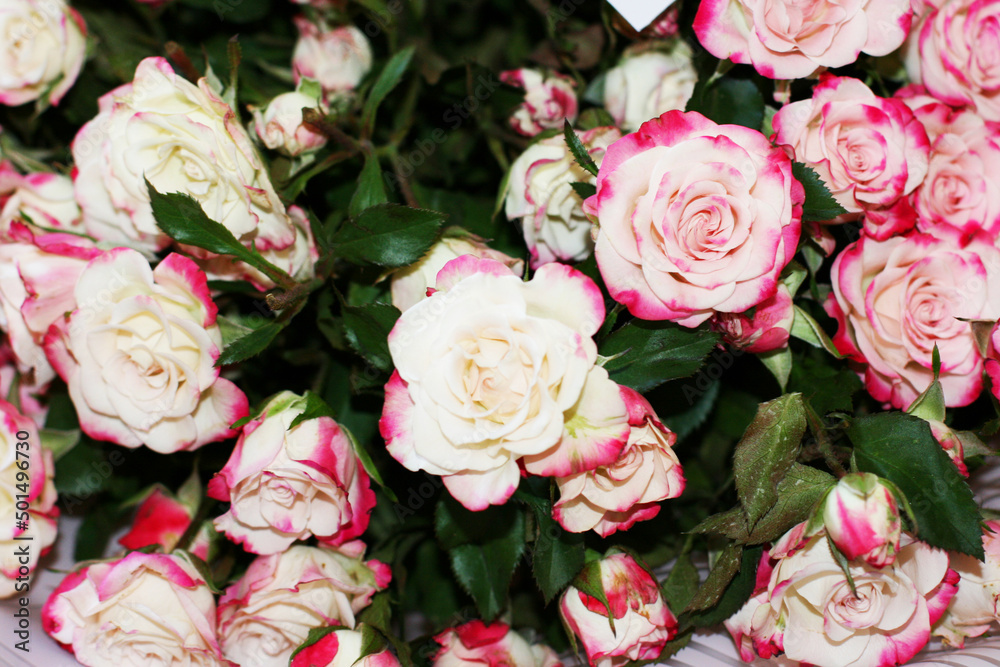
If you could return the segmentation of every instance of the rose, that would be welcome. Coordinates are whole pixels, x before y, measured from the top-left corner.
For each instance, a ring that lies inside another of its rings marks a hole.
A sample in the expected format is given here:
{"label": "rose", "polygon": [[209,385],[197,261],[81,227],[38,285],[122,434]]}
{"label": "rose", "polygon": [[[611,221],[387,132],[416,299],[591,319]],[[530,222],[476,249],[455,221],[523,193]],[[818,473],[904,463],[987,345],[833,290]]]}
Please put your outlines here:
{"label": "rose", "polygon": [[21,222],[13,222],[7,233],[8,242],[0,243],[0,328],[7,333],[11,349],[20,372],[27,375],[30,383],[47,385],[56,375],[46,356],[42,346],[42,340],[49,327],[60,317],[75,305],[70,287],[75,284],[88,261],[101,253],[91,241],[75,235],[56,233],[35,236]]}
{"label": "rose", "polygon": [[273,554],[283,551],[297,540],[305,540],[314,535],[327,544],[338,545],[361,535],[367,527],[375,501],[368,475],[359,462],[349,435],[330,417],[316,417],[291,425],[309,407],[306,399],[285,390],[272,398],[261,410],[257,417],[246,424],[226,465],[208,484],[208,496],[233,503],[228,512],[215,519],[216,528],[254,554]]}
{"label": "rose", "polygon": [[[665,603],[656,580],[629,555],[618,553],[594,562],[587,567],[597,568],[600,584],[608,602],[606,607],[602,602],[570,585],[560,598],[560,613],[566,626],[582,640],[591,667],[619,667],[632,660],[654,660],[659,656],[665,644],[677,634],[677,620]],[[610,625],[609,616],[614,619],[614,630]]]}
{"label": "rose", "polygon": [[37,424],[44,424],[48,411],[48,405],[43,401],[49,387],[46,383],[40,384],[19,372],[14,354],[8,340],[0,341],[0,396],[11,396],[12,392],[16,392],[17,402],[22,413]]}
{"label": "rose", "polygon": [[146,58],[138,64],[133,82],[124,85],[99,98],[99,114],[80,129],[71,146],[76,166],[74,184],[88,233],[98,239],[135,247],[147,253],[164,248],[171,241],[155,224],[145,179],[160,193],[180,192],[194,197],[209,218],[225,226],[241,242],[261,250],[286,248],[295,241],[295,232],[264,167],[238,117],[203,78],[197,86],[176,75],[164,58]]}
{"label": "rose", "polygon": [[225,657],[244,667],[286,667],[293,651],[304,642],[310,629],[335,624],[354,628],[356,614],[369,604],[375,592],[386,587],[391,577],[388,567],[376,560],[362,561],[359,553],[350,554],[338,550],[295,545],[283,553],[258,557],[239,580],[226,589],[219,601],[218,614],[220,640]]}
{"label": "rose", "polygon": [[823,667],[850,665],[858,667],[883,667],[905,663],[929,641],[931,627],[941,616],[955,592],[958,574],[949,569],[947,553],[905,536],[895,562],[880,569],[856,560],[849,565],[853,587],[831,552],[825,535],[806,536],[802,524],[789,531],[762,559],[760,566],[768,580],[743,608],[726,623],[746,659],[752,659],[751,647],[762,657],[771,657],[783,651],[788,659]]}
{"label": "rose", "polygon": [[216,319],[217,309],[209,294],[206,277],[190,259],[172,253],[153,270],[139,252],[121,247],[95,257],[80,274],[73,290],[76,308],[53,324],[44,338],[45,351],[57,372],[66,383],[83,431],[95,438],[135,448],[143,444],[163,454],[192,449],[234,435],[228,426],[248,414],[248,399],[233,383],[220,377],[215,363],[219,356],[222,339]]}
{"label": "rose", "polygon": [[448,263],[437,276],[436,293],[405,311],[390,332],[388,345],[396,369],[387,384],[380,428],[390,454],[407,468],[442,476],[449,493],[470,510],[481,510],[492,504],[503,504],[514,492],[521,478],[519,460],[529,474],[549,476],[580,472],[615,460],[629,434],[626,409],[616,385],[596,363],[596,346],[591,338],[604,320],[604,302],[596,285],[580,272],[562,264],[546,264],[526,283],[502,263],[465,255]]}
{"label": "rose", "polygon": [[[508,181],[510,185],[506,196],[505,209],[508,219],[522,219],[523,234],[531,256],[532,268],[557,260],[580,261],[589,257],[593,250],[592,225],[584,213],[579,195],[572,188],[574,182],[594,183],[595,177],[578,165],[561,135],[537,141],[527,148],[512,164]],[[622,136],[616,128],[600,127],[577,133],[587,152],[596,163],[600,163],[608,146]]]}
{"label": "rose", "polygon": [[598,219],[599,229],[595,251],[599,269],[613,299],[626,305],[631,313],[643,319],[671,320],[689,327],[697,326],[717,312],[743,312],[774,295],[780,273],[794,254],[799,237],[804,190],[792,175],[790,158],[756,131],[736,125],[718,125],[698,113],[670,111],[610,146],[597,177],[597,194],[586,200],[584,210]]}
{"label": "rose", "polygon": [[392,273],[390,293],[393,305],[401,311],[405,311],[426,297],[428,288],[433,288],[436,282],[437,273],[450,261],[464,255],[472,255],[479,258],[496,260],[506,265],[517,275],[524,275],[524,262],[489,247],[484,240],[458,227],[453,227],[445,230],[440,240],[431,247],[420,260],[410,266],[399,269]]}
{"label": "rose", "polygon": [[638,50],[634,49],[626,53],[618,64],[607,72],[604,88],[604,105],[615,121],[623,129],[629,131],[637,130],[641,124],[668,111],[684,109],[694,90],[697,77],[692,61],[692,50],[681,38],[659,47],[651,49],[646,43]]}
{"label": "rose", "polygon": [[758,354],[769,352],[787,347],[789,337],[795,314],[792,296],[784,284],[779,283],[775,295],[756,306],[751,317],[744,313],[735,314],[721,313],[714,316],[711,325],[713,330],[721,333],[726,342],[735,348],[743,351]]}
{"label": "rose", "polygon": [[578,105],[575,89],[575,82],[570,78],[554,72],[549,73],[527,68],[501,72],[500,78],[502,82],[525,91],[524,101],[513,113],[509,121],[512,128],[521,135],[532,137],[547,129],[562,128],[565,120],[576,123],[578,112]]}
{"label": "rose", "polygon": [[933,634],[943,638],[944,643],[953,647],[962,648],[967,637],[977,637],[988,631],[997,619],[997,611],[1000,606],[1000,538],[1000,521],[986,521],[982,537],[986,560],[982,562],[972,556],[956,553],[951,555],[950,565],[960,576],[956,593],[940,621],[933,629]]}
{"label": "rose", "polygon": [[929,144],[924,128],[902,100],[879,98],[862,82],[854,78],[822,75],[811,99],[786,105],[774,116],[775,142],[791,147],[796,159],[814,169],[844,208],[853,213],[865,212],[865,229],[868,234],[882,240],[912,228],[917,219],[906,197],[920,185],[927,173]]}
{"label": "rose", "polygon": [[869,473],[852,473],[843,477],[827,493],[819,511],[827,536],[846,557],[851,560],[860,558],[873,567],[880,568],[893,564],[899,549],[901,531],[901,523],[898,506],[893,493],[876,475]]}
{"label": "rose", "polygon": [[[161,487],[157,486],[143,501],[138,508],[129,531],[118,540],[119,544],[127,549],[136,550],[153,545],[159,545],[166,554],[173,550],[189,527],[197,509],[168,493]],[[186,550],[205,561],[209,560],[210,539],[208,529],[204,524]]]}
{"label": "rose", "polygon": [[57,496],[53,480],[54,463],[51,451],[42,446],[37,426],[31,419],[23,415],[7,401],[0,399],[0,522],[0,599],[26,593],[40,557],[48,553],[56,538],[59,511],[55,504]]}
{"label": "rose", "polygon": [[888,55],[902,44],[910,29],[912,14],[909,0],[861,0],[847,4],[830,0],[769,0],[758,2],[750,0],[706,0],[700,4],[693,26],[700,43],[716,57],[743,64],[751,64],[761,75],[774,79],[795,79],[808,77],[820,69],[841,67],[855,62],[861,52],[874,56]]}
{"label": "rose", "polygon": [[5,160],[0,162],[0,235],[6,236],[12,222],[16,220],[24,222],[35,228],[37,232],[46,231],[38,227],[44,227],[70,231],[81,231],[81,210],[74,197],[72,181],[69,177],[50,172],[38,172],[22,175],[16,171],[11,163]]}
{"label": "rose", "polygon": [[317,641],[297,650],[288,667],[400,667],[400,663],[387,648],[362,655],[366,642],[365,633],[357,630],[339,629],[325,635]]}
{"label": "rose", "polygon": [[440,647],[432,660],[432,667],[461,667],[475,665],[491,666],[501,664],[519,667],[563,667],[557,655],[551,648],[542,644],[530,644],[505,623],[497,622],[487,625],[480,620],[474,620],[446,630],[433,637]]}
{"label": "rose", "polygon": [[996,53],[982,48],[982,44],[993,43],[998,37],[998,20],[1000,16],[1000,5],[994,2],[978,0],[950,0],[935,7],[923,18],[920,30],[913,33],[908,41],[904,60],[910,80],[924,85],[931,94],[943,102],[955,107],[970,106],[986,121],[1000,121],[1000,62]]}
{"label": "rose", "polygon": [[195,667],[222,667],[226,664],[221,655],[216,635],[216,605],[211,590],[193,565],[182,555],[150,554],[136,551],[116,561],[97,562],[67,575],[49,597],[41,612],[44,630],[74,655],[79,662],[89,667],[116,667],[133,664],[183,664]]}
{"label": "rose", "polygon": [[648,401],[632,389],[622,386],[620,391],[629,411],[630,434],[626,445],[617,459],[608,465],[566,477],[556,478],[561,497],[553,508],[553,517],[569,532],[592,530],[605,537],[619,530],[626,530],[638,521],[653,519],[660,511],[659,501],[680,496],[685,485],[682,469],[673,448],[677,436],[661,423]]}
{"label": "rose", "polygon": [[930,428],[932,436],[942,447],[963,477],[969,477],[969,471],[964,460],[965,454],[964,449],[965,447],[961,435],[953,430],[943,422],[931,419],[926,419]]}
{"label": "rose", "polygon": [[0,32],[5,36],[4,45],[0,52],[0,104],[16,106],[40,99],[44,103],[57,105],[75,82],[86,58],[86,27],[81,15],[62,0],[9,0],[0,13]]}
{"label": "rose", "polygon": [[300,34],[292,55],[292,64],[294,79],[297,85],[305,78],[316,80],[322,88],[325,102],[330,102],[334,94],[344,94],[354,90],[371,68],[373,56],[370,44],[363,32],[353,25],[346,25],[330,28],[324,24],[317,24],[300,15],[295,18],[295,24]]}
{"label": "rose", "polygon": [[320,97],[321,90],[314,83],[315,94],[308,94],[307,89],[301,85],[296,91],[281,94],[273,98],[263,111],[258,108],[253,108],[254,127],[258,137],[267,148],[276,150],[285,155],[294,157],[305,153],[314,152],[326,145],[327,137],[303,123],[303,109],[315,109],[322,113],[325,112]]}
{"label": "rose", "polygon": [[979,233],[962,246],[957,230],[946,226],[937,228],[936,235],[918,234],[878,241],[865,236],[849,246],[836,258],[831,269],[833,292],[826,302],[827,312],[838,321],[838,331],[833,340],[838,350],[857,363],[871,396],[901,409],[909,405],[934,381],[933,358],[936,345],[940,354],[940,379],[947,407],[964,406],[976,399],[982,388],[983,360],[970,323],[959,318],[997,320],[1000,316],[1000,291],[994,287],[1000,264],[1000,255],[988,236]]}

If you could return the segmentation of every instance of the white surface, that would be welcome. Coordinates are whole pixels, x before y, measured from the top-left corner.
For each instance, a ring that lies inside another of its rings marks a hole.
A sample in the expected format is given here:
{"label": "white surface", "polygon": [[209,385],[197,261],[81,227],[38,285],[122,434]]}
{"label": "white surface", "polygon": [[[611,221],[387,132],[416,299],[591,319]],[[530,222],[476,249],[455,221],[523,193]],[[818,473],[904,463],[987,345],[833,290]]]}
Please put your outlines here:
{"label": "white surface", "polygon": [[609,0],[610,4],[630,23],[635,30],[640,31],[647,27],[657,17],[673,4],[675,0]]}
{"label": "white surface", "polygon": [[[79,522],[72,520],[60,520],[61,533],[52,552],[43,562],[45,569],[33,580],[29,594],[31,617],[30,654],[13,649],[16,640],[13,613],[17,608],[16,600],[0,601],[0,667],[78,667],[79,663],[43,632],[41,622],[41,608],[48,596],[64,576],[56,570],[69,569],[73,564],[71,548]],[[943,649],[939,642],[933,642],[907,665],[925,667],[1000,667],[1000,636],[968,640],[965,650],[957,651]],[[723,631],[719,633],[702,632],[696,635],[689,646],[664,664],[668,667],[746,667],[746,663],[741,661],[729,636]],[[990,466],[977,472],[971,483],[982,506],[1000,510],[1000,462],[992,462]],[[789,664],[785,661],[756,660],[753,664],[757,666]]]}

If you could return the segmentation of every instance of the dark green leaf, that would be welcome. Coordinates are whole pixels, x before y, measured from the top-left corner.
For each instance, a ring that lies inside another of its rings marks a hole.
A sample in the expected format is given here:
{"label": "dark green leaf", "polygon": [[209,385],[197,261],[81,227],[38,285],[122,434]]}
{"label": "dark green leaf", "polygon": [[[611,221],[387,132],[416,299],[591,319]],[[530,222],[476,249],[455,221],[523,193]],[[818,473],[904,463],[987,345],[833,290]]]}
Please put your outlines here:
{"label": "dark green leaf", "polygon": [[734,472],[737,492],[751,531],[759,520],[774,506],[778,499],[777,487],[796,459],[807,424],[804,405],[800,394],[789,394],[760,405],[757,414],[734,451]]}
{"label": "dark green leaf", "polygon": [[701,90],[701,94],[693,95],[687,106],[687,111],[697,111],[717,123],[741,125],[759,131],[763,124],[765,108],[764,98],[753,81],[726,77],[717,80]]}
{"label": "dark green leaf", "polygon": [[821,178],[811,167],[799,162],[793,162],[793,175],[802,185],[805,191],[805,202],[803,208],[802,222],[827,221],[848,212],[835,199]]}
{"label": "dark green leaf", "polygon": [[373,596],[369,605],[357,615],[357,622],[366,624],[374,628],[387,635],[392,635],[390,626],[392,613],[389,591],[380,591]]}
{"label": "dark green leaf", "polygon": [[285,327],[286,322],[268,322],[267,324],[236,340],[224,348],[215,365],[219,367],[240,362],[253,357],[264,351]]}
{"label": "dark green leaf", "polygon": [[108,543],[112,535],[118,528],[122,513],[110,504],[103,504],[88,510],[78,530],[74,552],[74,561],[81,561],[102,558]]}
{"label": "dark green leaf", "polygon": [[662,585],[663,595],[671,610],[684,610],[694,598],[698,590],[700,582],[700,577],[697,569],[693,564],[688,554],[683,554],[676,561],[667,578]]}
{"label": "dark green leaf", "polygon": [[789,391],[800,392],[819,415],[825,415],[834,411],[851,412],[853,404],[852,397],[863,386],[858,375],[827,355],[817,359],[812,356],[796,356],[789,382]]}
{"label": "dark green leaf", "polygon": [[414,53],[414,47],[410,46],[396,53],[385,66],[372,88],[365,102],[362,113],[362,130],[365,136],[371,136],[378,107],[385,98],[398,84],[409,65]]}
{"label": "dark green leaf", "polygon": [[633,320],[610,335],[603,342],[599,351],[603,356],[610,357],[621,354],[604,365],[613,380],[644,393],[668,380],[692,375],[701,367],[708,354],[714,349],[719,335],[706,330],[688,329],[671,323]]}
{"label": "dark green leaf", "polygon": [[594,184],[583,182],[574,182],[570,184],[573,189],[582,200],[585,200],[592,196],[596,195],[597,191]]}
{"label": "dark green leaf", "polygon": [[331,239],[337,256],[357,265],[375,265],[392,268],[409,265],[421,258],[436,240],[445,216],[439,212],[412,208],[394,204],[380,204],[364,210],[359,216],[344,223]]}
{"label": "dark green leaf", "polygon": [[562,591],[584,566],[585,550],[582,534],[566,532],[551,516],[551,510],[536,510],[535,514],[538,531],[535,542],[532,563],[532,568],[535,579],[547,603]]}
{"label": "dark green leaf", "polygon": [[598,167],[583,145],[568,119],[564,123],[564,137],[567,145],[577,164],[592,175],[597,176],[598,172]]}
{"label": "dark green leaf", "polygon": [[724,591],[713,608],[703,612],[692,615],[690,621],[697,627],[708,627],[718,625],[733,615],[743,606],[753,593],[756,582],[756,574],[762,554],[762,547],[755,547],[743,549],[738,572]]}
{"label": "dark green leaf", "polygon": [[379,303],[372,303],[360,307],[348,306],[343,308],[343,319],[347,341],[353,350],[362,356],[379,370],[388,371],[394,366],[389,351],[387,338],[401,312],[393,306]]}
{"label": "dark green leaf", "polygon": [[708,609],[716,605],[735,576],[740,569],[743,546],[729,543],[719,556],[704,582],[686,607],[684,611],[700,611]]}
{"label": "dark green leaf", "polygon": [[719,380],[713,380],[703,392],[691,387],[692,395],[685,386],[685,396],[692,402],[691,407],[683,412],[663,418],[663,422],[676,434],[678,443],[684,440],[704,423],[714,408],[720,392],[721,384]]}
{"label": "dark green leaf", "polygon": [[982,560],[984,556],[978,508],[970,488],[942,448],[933,437],[927,421],[899,412],[891,412],[865,416],[855,419],[847,430],[847,435],[855,446],[854,459],[859,470],[876,474],[894,483],[905,496],[917,521],[919,537],[933,546],[970,555]]}
{"label": "dark green leaf", "polygon": [[358,180],[358,186],[351,200],[348,210],[349,216],[355,218],[368,208],[389,202],[385,190],[382,171],[380,167],[378,158],[370,154],[366,159],[361,173]]}

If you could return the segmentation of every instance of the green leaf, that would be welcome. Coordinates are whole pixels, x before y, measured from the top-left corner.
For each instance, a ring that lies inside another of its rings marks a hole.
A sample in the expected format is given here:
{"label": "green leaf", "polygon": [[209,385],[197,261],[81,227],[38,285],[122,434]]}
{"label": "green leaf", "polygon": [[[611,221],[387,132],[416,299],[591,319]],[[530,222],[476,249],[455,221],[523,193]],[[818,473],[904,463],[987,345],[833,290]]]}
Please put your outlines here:
{"label": "green leaf", "polygon": [[358,180],[358,186],[349,204],[348,213],[351,218],[357,218],[364,210],[377,205],[387,203],[388,199],[385,190],[382,171],[377,157],[373,155],[368,155],[365,160],[364,166]]}
{"label": "green leaf", "polygon": [[698,590],[700,582],[700,577],[697,569],[693,564],[688,554],[682,554],[676,561],[667,578],[662,584],[663,594],[668,606],[673,610],[685,609],[694,598]]}
{"label": "green leaf", "polygon": [[831,220],[848,212],[836,200],[820,177],[811,167],[799,162],[793,162],[793,175],[802,185],[805,192],[805,202],[803,206],[802,222],[819,222]]}
{"label": "green leaf", "polygon": [[392,610],[389,591],[380,591],[373,596],[369,605],[359,613],[356,619],[357,623],[368,625],[387,635],[392,635],[390,624],[392,615]]}
{"label": "green leaf", "polygon": [[344,223],[331,240],[335,254],[345,260],[358,265],[375,265],[390,268],[395,268],[412,264],[421,258],[436,240],[446,216],[438,212],[386,203],[368,208],[356,217]]}
{"label": "green leaf", "polygon": [[602,554],[588,550],[585,560],[585,565],[571,583],[576,589],[600,602],[605,607],[611,631],[615,632],[614,616],[611,610],[609,601],[602,580],[601,566]]}
{"label": "green leaf", "polygon": [[808,343],[814,347],[824,349],[838,359],[844,358],[837,349],[830,338],[818,323],[804,310],[796,305],[794,309],[794,320],[789,334],[793,337]]}
{"label": "green leaf", "polygon": [[551,509],[535,508],[537,530],[532,561],[532,572],[547,604],[563,590],[582,569],[585,559],[585,548],[582,534],[566,532],[551,516]]}
{"label": "green leaf", "polygon": [[690,621],[697,627],[706,627],[718,625],[733,615],[743,606],[753,593],[756,581],[756,573],[762,556],[762,546],[753,548],[742,549],[742,554],[738,567],[738,572],[725,589],[713,608],[703,612],[692,615]]}
{"label": "green leaf", "polygon": [[852,594],[857,599],[857,593],[855,584],[850,567],[850,563],[848,559],[832,540],[827,540],[829,548],[834,559],[840,567],[845,576],[847,583]]}
{"label": "green leaf", "polygon": [[777,399],[761,404],[755,417],[734,451],[734,472],[737,492],[751,531],[760,519],[774,506],[778,499],[778,485],[792,466],[798,454],[807,425],[804,405],[800,394],[788,394]]}
{"label": "green leaf", "polygon": [[788,347],[783,348],[764,353],[757,355],[760,360],[766,368],[770,371],[777,381],[782,391],[786,391],[793,364],[792,353]]}
{"label": "green leaf", "polygon": [[350,441],[357,457],[370,478],[378,484],[391,502],[398,503],[398,498],[392,488],[385,484],[383,478],[370,454],[355,437],[351,431],[341,424],[342,431],[346,434]]}
{"label": "green leaf", "polygon": [[709,573],[705,581],[686,607],[684,611],[701,611],[713,607],[720,599],[732,580],[740,569],[743,546],[735,544],[729,544],[721,553]]}
{"label": "green leaf", "polygon": [[585,200],[592,196],[596,195],[597,191],[595,185],[587,182],[572,182],[570,185],[579,197],[583,200]]}
{"label": "green leaf", "polygon": [[230,255],[260,270],[277,283],[290,284],[294,282],[286,273],[266,260],[257,252],[246,247],[223,225],[210,219],[196,200],[186,194],[174,193],[161,194],[147,180],[146,184],[149,193],[152,210],[157,226],[166,234],[177,242],[198,247],[217,254]]}
{"label": "green leaf", "polygon": [[564,123],[564,137],[567,145],[577,164],[583,169],[596,177],[598,174],[598,168],[579,138],[568,119]]}
{"label": "green leaf", "polygon": [[342,312],[346,338],[351,348],[378,369],[384,371],[390,371],[393,367],[392,359],[389,351],[387,338],[401,313],[395,306],[378,303],[371,303],[360,307],[350,306],[344,307]]}
{"label": "green leaf", "polygon": [[717,379],[712,381],[704,391],[697,394],[697,398],[686,411],[665,417],[661,420],[676,434],[678,443],[684,440],[705,423],[714,408],[720,392],[721,382]]}
{"label": "green leaf", "polygon": [[306,639],[299,645],[291,655],[289,661],[289,665],[293,662],[296,655],[305,649],[317,643],[327,636],[341,629],[346,629],[346,626],[335,625],[323,627],[314,627],[309,629]]}
{"label": "green leaf", "polygon": [[370,137],[374,128],[375,117],[379,106],[385,98],[400,82],[412,59],[415,48],[410,46],[396,53],[389,61],[380,73],[365,102],[362,113],[362,131],[364,135]]}
{"label": "green leaf", "polygon": [[943,389],[940,381],[934,380],[925,391],[920,394],[910,405],[906,410],[906,413],[926,420],[931,420],[943,422],[946,416],[946,409]]}
{"label": "green leaf", "polygon": [[900,412],[890,412],[858,417],[850,425],[846,432],[855,447],[854,458],[858,470],[873,473],[894,483],[905,496],[916,520],[920,539],[940,548],[967,554],[982,560],[984,556],[981,536],[979,511],[970,488],[942,448],[933,437],[926,421]]}
{"label": "green leaf", "polygon": [[258,355],[266,349],[280,332],[284,329],[286,322],[268,322],[267,324],[236,340],[224,348],[215,364],[216,368],[240,362]]}
{"label": "green leaf", "polygon": [[763,96],[753,81],[726,77],[718,79],[702,89],[701,93],[693,95],[687,106],[687,111],[697,111],[717,123],[741,125],[759,131],[764,121],[765,105]]}
{"label": "green leaf", "polygon": [[864,386],[855,373],[824,354],[819,360],[809,356],[797,356],[790,375],[789,391],[801,393],[818,414],[823,415],[836,411],[847,412],[852,410],[852,396]]}
{"label": "green leaf", "polygon": [[673,323],[633,320],[608,336],[601,345],[600,354],[606,357],[617,357],[607,362],[604,366],[613,380],[643,393],[671,379],[690,376],[699,370],[708,354],[714,349],[719,337],[715,333],[705,330],[683,328]]}
{"label": "green leaf", "polygon": [[42,446],[51,451],[53,456],[53,461],[58,461],[78,444],[81,438],[81,431],[77,429],[71,430],[59,430],[43,428],[38,431]]}

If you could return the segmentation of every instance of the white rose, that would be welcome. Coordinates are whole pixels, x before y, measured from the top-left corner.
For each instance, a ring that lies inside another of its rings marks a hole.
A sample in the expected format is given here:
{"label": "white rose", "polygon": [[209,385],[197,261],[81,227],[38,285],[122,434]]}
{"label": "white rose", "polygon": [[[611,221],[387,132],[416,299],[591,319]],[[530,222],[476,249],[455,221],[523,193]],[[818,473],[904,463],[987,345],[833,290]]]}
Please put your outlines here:
{"label": "white rose", "polygon": [[966,638],[980,636],[992,627],[997,620],[1000,603],[1000,536],[996,531],[1000,530],[1000,521],[987,521],[982,539],[986,558],[984,563],[971,556],[956,553],[951,555],[951,566],[959,575],[958,589],[940,622],[934,627],[933,634],[942,637],[945,644],[962,648]]}
{"label": "white rose", "polygon": [[187,667],[225,667],[216,636],[216,607],[213,594],[194,566],[182,556],[135,551],[116,562],[99,562],[67,575],[49,598],[42,611],[42,620],[45,631],[72,653],[80,663],[89,667],[120,667],[140,665],[183,665]]}
{"label": "white rose", "polygon": [[86,45],[86,27],[81,16],[62,0],[6,0],[0,7],[0,32],[4,37],[3,46],[0,50],[0,105],[17,106],[46,96],[49,103],[56,105],[75,82],[85,59]]}
{"label": "white rose", "polygon": [[72,180],[67,176],[49,172],[39,172],[23,175],[19,174],[8,161],[2,161],[0,165],[0,233],[7,234],[12,222],[16,220],[25,222],[37,229],[41,227],[62,230],[82,232],[81,211],[75,199]]}
{"label": "white rose", "polygon": [[[543,264],[556,261],[579,261],[587,258],[593,252],[592,224],[584,213],[581,198],[571,187],[574,182],[594,183],[596,178],[577,164],[565,143],[564,137],[560,135],[541,140],[531,145],[515,161],[511,167],[505,210],[509,220],[521,218],[524,237],[531,254],[531,264],[534,269]],[[599,165],[608,146],[622,137],[616,128],[600,127],[578,134],[581,141],[595,162]]]}
{"label": "white rose", "polygon": [[364,33],[352,24],[332,28],[314,23],[303,16],[296,16],[295,22],[300,34],[292,55],[292,66],[296,84],[306,77],[319,82],[329,102],[333,94],[353,91],[372,67],[373,56],[370,44]]}
{"label": "white rose", "polygon": [[604,102],[607,110],[623,130],[634,131],[644,122],[672,110],[683,110],[694,91],[697,75],[692,63],[692,51],[685,41],[678,39],[666,51],[652,50],[625,56],[606,76],[604,92]]}
{"label": "white rose", "polygon": [[120,247],[94,258],[79,276],[74,290],[76,309],[53,325],[45,339],[46,354],[66,383],[83,431],[94,438],[134,448],[144,444],[161,454],[190,449],[234,435],[228,426],[248,414],[247,398],[233,383],[222,378],[214,365],[221,351],[221,335],[216,320],[217,310],[209,295],[205,274],[189,259],[175,253],[168,256],[153,271],[139,252]]}
{"label": "white rose", "polygon": [[99,98],[99,115],[81,128],[71,147],[77,170],[74,184],[87,232],[96,238],[134,247],[148,253],[165,247],[171,241],[155,224],[144,177],[161,193],[181,192],[197,200],[208,217],[226,227],[239,241],[262,250],[287,247],[295,241],[295,231],[246,132],[233,110],[201,79],[197,86],[177,76],[163,58],[146,58],[137,67],[134,80]]}
{"label": "white rose", "polygon": [[326,137],[303,124],[303,109],[315,109],[324,112],[321,100],[302,91],[299,90],[278,95],[272,99],[263,111],[257,108],[253,110],[255,131],[263,144],[268,148],[292,157],[321,149],[328,142]]}

